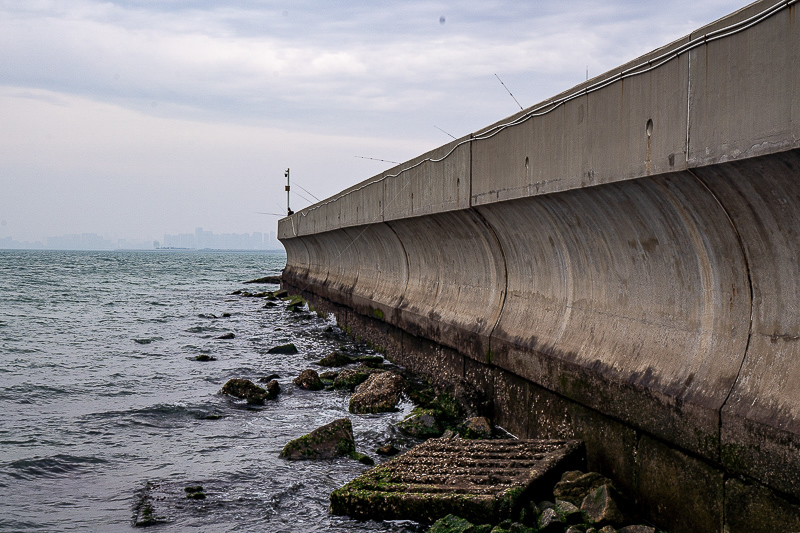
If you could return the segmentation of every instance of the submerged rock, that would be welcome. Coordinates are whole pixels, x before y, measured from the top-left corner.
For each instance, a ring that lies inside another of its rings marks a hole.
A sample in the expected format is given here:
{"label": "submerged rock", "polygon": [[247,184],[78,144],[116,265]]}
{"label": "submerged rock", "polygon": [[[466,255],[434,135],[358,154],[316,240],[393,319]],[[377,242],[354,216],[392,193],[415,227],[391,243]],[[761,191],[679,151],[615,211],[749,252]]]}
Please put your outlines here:
{"label": "submerged rock", "polygon": [[280,275],[273,276],[266,276],[259,278],[243,282],[245,284],[263,284],[265,283],[278,284],[282,281]]}
{"label": "submerged rock", "polygon": [[349,456],[355,453],[355,445],[351,421],[347,418],[341,418],[321,427],[304,436],[287,443],[281,452],[280,457],[292,460],[317,459],[327,459],[339,456]]}
{"label": "submerged rock", "polygon": [[279,383],[274,379],[273,379],[266,383],[266,389],[269,394],[271,398],[277,397],[281,390]]}
{"label": "submerged rock", "polygon": [[214,357],[207,354],[198,354],[194,359],[194,360],[202,362],[213,361],[218,360]]}
{"label": "submerged rock", "polygon": [[388,443],[381,447],[376,450],[376,454],[384,456],[391,456],[396,455],[399,451],[392,443]]}
{"label": "submerged rock", "polygon": [[358,386],[349,403],[349,412],[358,414],[386,412],[395,410],[405,386],[405,379],[396,373],[387,371],[370,375],[365,382]]}
{"label": "submerged rock", "polygon": [[256,385],[249,380],[240,378],[234,378],[225,383],[220,393],[242,399],[246,399],[249,404],[263,404],[265,400],[274,398],[268,391]]}
{"label": "submerged rock", "polygon": [[228,332],[216,338],[218,339],[227,340],[235,338],[235,334],[231,332]]}
{"label": "submerged rock", "polygon": [[297,354],[298,350],[293,343],[286,343],[288,344],[279,345],[268,349],[267,353],[272,354]]}
{"label": "submerged rock", "polygon": [[320,390],[324,388],[324,384],[317,373],[317,372],[312,369],[305,369],[292,381],[298,386],[303,389],[314,391]]}
{"label": "submerged rock", "polygon": [[354,363],[355,361],[354,359],[347,355],[337,351],[334,351],[318,361],[317,364],[321,366],[328,367],[339,367]]}

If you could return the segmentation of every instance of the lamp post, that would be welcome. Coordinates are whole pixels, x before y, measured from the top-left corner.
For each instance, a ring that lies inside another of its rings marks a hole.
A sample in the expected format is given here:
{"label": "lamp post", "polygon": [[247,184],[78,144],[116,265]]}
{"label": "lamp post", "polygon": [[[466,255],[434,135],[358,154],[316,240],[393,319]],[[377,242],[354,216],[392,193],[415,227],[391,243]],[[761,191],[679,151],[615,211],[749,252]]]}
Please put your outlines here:
{"label": "lamp post", "polygon": [[285,176],[287,180],[287,185],[286,183],[285,189],[287,193],[287,216],[293,214],[293,212],[290,207],[290,170],[288,167],[285,172]]}

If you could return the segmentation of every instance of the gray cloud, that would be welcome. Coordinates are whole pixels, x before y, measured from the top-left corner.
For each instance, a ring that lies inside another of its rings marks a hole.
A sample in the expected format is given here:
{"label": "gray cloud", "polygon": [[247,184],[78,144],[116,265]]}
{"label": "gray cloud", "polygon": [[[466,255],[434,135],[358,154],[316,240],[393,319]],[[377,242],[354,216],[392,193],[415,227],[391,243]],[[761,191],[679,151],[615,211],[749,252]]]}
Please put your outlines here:
{"label": "gray cloud", "polygon": [[[10,222],[0,230],[17,238],[38,238],[61,231],[114,231],[144,237],[189,230],[198,224],[217,231],[252,231],[267,221],[244,213],[258,211],[259,199],[280,188],[283,167],[292,166],[299,181],[319,196],[331,194],[383,169],[382,165],[354,158],[355,154],[401,161],[449,140],[435,125],[459,137],[508,115],[518,109],[493,75],[497,72],[524,105],[531,105],[584,80],[586,66],[593,77],[741,6],[730,1],[596,2],[355,2],[157,1],[117,2],[32,0],[24,2],[0,1],[0,45],[5,59],[0,63],[0,142],[15,149],[0,162],[0,173],[6,193],[0,201],[0,217]],[[47,212],[38,209],[31,183],[46,190]]]}

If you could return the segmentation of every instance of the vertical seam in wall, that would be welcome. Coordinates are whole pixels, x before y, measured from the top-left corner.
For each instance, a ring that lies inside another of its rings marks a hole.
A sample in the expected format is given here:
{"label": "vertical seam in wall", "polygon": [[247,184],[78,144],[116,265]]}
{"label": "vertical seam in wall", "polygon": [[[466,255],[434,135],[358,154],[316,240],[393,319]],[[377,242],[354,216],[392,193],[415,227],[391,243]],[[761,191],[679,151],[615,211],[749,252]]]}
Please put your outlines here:
{"label": "vertical seam in wall", "polygon": [[719,461],[723,468],[721,453],[722,440],[721,438],[722,412],[732,394],[733,390],[740,379],[741,373],[743,367],[749,351],[753,331],[754,317],[754,292],[751,274],[751,270],[743,240],[740,233],[728,211],[723,204],[706,183],[691,170],[687,169],[687,172],[696,179],[707,192],[712,196],[727,218],[735,234],[745,266],[750,295],[750,311],[748,337],[737,374],[718,412],[718,447]]}
{"label": "vertical seam in wall", "polygon": [[[687,104],[686,122],[685,155],[685,160],[687,169],[689,165],[690,151],[690,120],[691,98],[691,77],[692,73],[691,68],[691,58],[692,52],[691,50],[687,52],[688,63],[687,72]],[[691,33],[689,38],[691,41]]]}
{"label": "vertical seam in wall", "polygon": [[406,269],[405,283],[401,295],[400,300],[395,311],[399,311],[405,298],[406,291],[407,291],[410,278],[410,272],[409,259],[407,251],[402,240],[394,229],[389,222],[383,222],[395,236],[400,244],[405,259]]}
{"label": "vertical seam in wall", "polygon": [[470,134],[469,151],[469,188],[468,205],[471,209],[473,206],[473,196],[472,198],[473,190],[473,145],[474,143],[472,139],[474,134]]}

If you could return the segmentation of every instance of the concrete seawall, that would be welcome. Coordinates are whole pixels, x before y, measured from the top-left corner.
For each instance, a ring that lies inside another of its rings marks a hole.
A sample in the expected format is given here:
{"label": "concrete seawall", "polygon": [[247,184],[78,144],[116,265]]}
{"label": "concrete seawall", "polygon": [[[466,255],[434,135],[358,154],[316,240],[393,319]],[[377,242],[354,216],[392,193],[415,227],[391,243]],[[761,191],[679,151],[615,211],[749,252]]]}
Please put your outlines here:
{"label": "concrete seawall", "polygon": [[686,37],[494,125],[407,162],[279,222],[279,235],[288,253],[284,283],[336,311],[339,320],[386,349],[396,360],[436,377],[463,375],[494,398],[498,423],[519,436],[574,436],[586,440],[590,466],[612,477],[635,497],[650,519],[672,531],[800,531],[800,145],[800,29],[795,2],[757,2]]}

